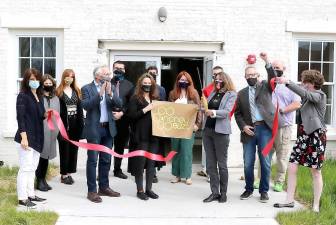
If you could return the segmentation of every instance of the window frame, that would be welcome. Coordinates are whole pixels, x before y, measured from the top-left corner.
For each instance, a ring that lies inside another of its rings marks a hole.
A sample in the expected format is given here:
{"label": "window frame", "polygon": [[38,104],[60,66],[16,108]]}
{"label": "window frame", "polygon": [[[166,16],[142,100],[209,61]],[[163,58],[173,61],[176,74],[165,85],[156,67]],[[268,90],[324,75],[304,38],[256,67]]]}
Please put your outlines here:
{"label": "window frame", "polygon": [[[336,35],[331,35],[311,34],[298,34],[294,36],[294,43],[292,62],[293,67],[293,71],[291,77],[291,79],[299,83],[298,78],[298,63],[301,62],[307,62],[305,61],[299,61],[298,56],[299,46],[299,42],[324,42],[333,42],[334,44],[334,57],[333,64],[334,62],[333,73],[333,82],[325,82],[326,85],[331,85],[333,88],[333,92],[331,98],[332,98],[331,103],[331,123],[326,125],[328,129],[332,129],[336,131],[336,105],[335,107],[336,101]],[[310,63],[319,62],[317,61],[310,61],[306,61]],[[321,60],[322,64],[323,66],[323,54]],[[310,56],[311,52],[309,52],[309,60]]]}

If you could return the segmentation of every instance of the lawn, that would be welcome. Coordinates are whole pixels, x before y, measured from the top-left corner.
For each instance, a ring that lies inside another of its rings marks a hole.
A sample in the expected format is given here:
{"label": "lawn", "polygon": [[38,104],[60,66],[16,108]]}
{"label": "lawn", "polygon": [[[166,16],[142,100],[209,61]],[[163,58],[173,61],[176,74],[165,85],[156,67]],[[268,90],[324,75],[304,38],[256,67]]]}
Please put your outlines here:
{"label": "lawn", "polygon": [[317,214],[311,211],[312,204],[313,200],[313,192],[312,179],[310,171],[308,168],[300,167],[298,173],[297,187],[296,194],[296,200],[307,206],[307,209],[289,213],[282,212],[277,215],[276,220],[282,225],[336,225],[336,160],[327,160],[323,166],[322,171],[324,183],[323,193],[321,199],[321,203],[320,212],[321,213]]}
{"label": "lawn", "polygon": [[[16,177],[18,168],[0,167],[0,225],[50,225],[55,224],[58,217],[57,213],[51,212],[39,212],[31,210],[29,211],[16,211],[17,204],[16,183]],[[53,171],[53,166],[50,170]]]}

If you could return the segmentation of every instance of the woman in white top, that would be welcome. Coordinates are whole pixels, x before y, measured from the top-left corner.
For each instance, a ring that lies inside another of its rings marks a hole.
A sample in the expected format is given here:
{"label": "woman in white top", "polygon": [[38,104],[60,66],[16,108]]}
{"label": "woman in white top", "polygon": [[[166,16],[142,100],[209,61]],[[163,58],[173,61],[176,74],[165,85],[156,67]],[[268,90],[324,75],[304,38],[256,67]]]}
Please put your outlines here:
{"label": "woman in white top", "polygon": [[[194,133],[190,139],[176,138],[172,138],[172,149],[178,152],[172,160],[172,173],[176,178],[170,182],[175,183],[181,182],[182,177],[186,179],[186,184],[191,185],[192,183],[191,179],[192,169],[192,150],[194,142]],[[178,74],[175,82],[174,89],[170,92],[169,97],[169,101],[177,103],[186,104],[196,104],[200,107],[200,98],[197,91],[194,87],[192,79],[189,73],[183,71]],[[202,115],[199,111],[194,125],[194,132],[198,130],[201,127]]]}

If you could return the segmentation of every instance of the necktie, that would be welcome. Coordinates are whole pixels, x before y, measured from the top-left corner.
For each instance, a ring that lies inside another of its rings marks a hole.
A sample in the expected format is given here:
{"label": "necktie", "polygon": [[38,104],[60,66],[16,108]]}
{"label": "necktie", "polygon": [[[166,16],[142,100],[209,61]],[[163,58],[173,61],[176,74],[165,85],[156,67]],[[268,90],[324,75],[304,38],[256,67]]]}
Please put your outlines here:
{"label": "necktie", "polygon": [[256,111],[255,99],[255,88],[250,88],[249,95],[249,99],[250,107],[252,122],[256,122],[256,116],[255,109]]}

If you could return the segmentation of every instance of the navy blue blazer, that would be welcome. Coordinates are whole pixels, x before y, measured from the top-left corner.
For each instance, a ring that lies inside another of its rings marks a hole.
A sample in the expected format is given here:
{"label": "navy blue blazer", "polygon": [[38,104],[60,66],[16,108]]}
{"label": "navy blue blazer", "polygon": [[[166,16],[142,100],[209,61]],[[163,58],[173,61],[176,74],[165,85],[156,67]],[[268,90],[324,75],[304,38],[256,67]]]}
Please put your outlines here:
{"label": "navy blue blazer", "polygon": [[[100,138],[98,131],[100,124],[100,103],[101,99],[96,87],[94,81],[82,87],[81,91],[82,93],[82,106],[86,111],[86,115],[83,132],[83,138],[85,138],[92,141]],[[112,85],[113,97],[111,98],[106,94],[105,96],[107,108],[110,134],[113,138],[116,134],[116,130],[115,121],[113,117],[112,110],[114,108],[122,108],[122,100],[117,96],[114,85]]]}
{"label": "navy blue blazer", "polygon": [[16,106],[18,129],[14,139],[17,143],[21,143],[21,137],[20,133],[26,132],[28,141],[28,146],[41,153],[43,149],[44,137],[44,131],[43,124],[45,109],[43,104],[43,100],[41,97],[38,102],[37,102],[32,92],[28,91],[29,92],[20,92],[17,98]]}

